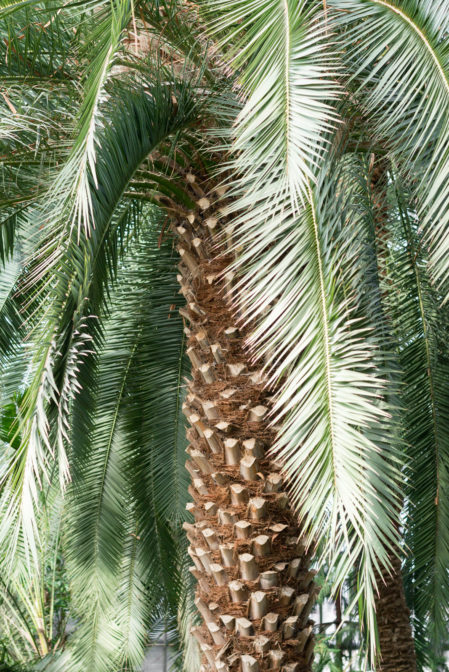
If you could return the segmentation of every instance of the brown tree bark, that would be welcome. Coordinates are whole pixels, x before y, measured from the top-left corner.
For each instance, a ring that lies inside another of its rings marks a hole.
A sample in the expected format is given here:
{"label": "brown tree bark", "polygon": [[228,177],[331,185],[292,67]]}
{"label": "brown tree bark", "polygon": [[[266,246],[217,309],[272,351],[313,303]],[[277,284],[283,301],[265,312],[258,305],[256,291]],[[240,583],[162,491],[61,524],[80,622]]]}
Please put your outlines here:
{"label": "brown tree bark", "polygon": [[313,580],[315,572],[309,570],[310,553],[297,521],[291,510],[278,465],[266,457],[275,435],[267,422],[270,402],[262,373],[251,360],[244,346],[246,330],[237,326],[230,299],[230,278],[222,273],[233,257],[229,255],[218,256],[217,233],[222,222],[211,185],[187,173],[184,178],[196,195],[198,209],[171,224],[178,237],[180,283],[187,305],[180,311],[186,322],[187,353],[192,363],[192,379],[188,383],[188,394],[183,410],[190,424],[187,468],[192,476],[190,491],[193,501],[187,507],[194,517],[194,522],[185,526],[190,545],[191,572],[197,579],[196,603],[204,624],[192,630],[202,650],[202,670],[221,672],[280,670],[284,672],[310,672],[314,647],[313,623],[309,618],[318,590]]}
{"label": "brown tree bark", "polygon": [[410,612],[406,603],[402,579],[400,558],[391,554],[390,559],[393,571],[391,575],[385,573],[379,582],[379,594],[376,601],[376,607],[378,626],[380,650],[380,655],[376,668],[377,672],[417,672],[414,642],[410,621]]}

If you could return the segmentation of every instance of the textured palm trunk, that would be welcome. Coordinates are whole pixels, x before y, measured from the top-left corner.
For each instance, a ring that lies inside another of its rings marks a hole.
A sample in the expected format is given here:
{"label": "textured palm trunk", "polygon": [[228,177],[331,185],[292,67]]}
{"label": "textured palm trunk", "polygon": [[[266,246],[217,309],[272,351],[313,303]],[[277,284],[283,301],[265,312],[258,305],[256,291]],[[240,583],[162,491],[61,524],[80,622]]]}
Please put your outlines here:
{"label": "textured palm trunk", "polygon": [[410,622],[410,613],[406,603],[402,579],[400,559],[395,556],[391,556],[393,571],[392,575],[385,574],[380,583],[380,588],[376,603],[380,650],[380,657],[376,668],[377,672],[417,672],[414,642]]}
{"label": "textured palm trunk", "polygon": [[310,672],[315,640],[309,616],[317,595],[313,571],[309,570],[309,555],[295,516],[291,512],[278,465],[265,457],[275,438],[268,422],[269,400],[261,372],[252,364],[244,347],[246,331],[237,327],[231,304],[229,278],[221,274],[230,260],[229,255],[217,256],[216,233],[220,228],[219,215],[213,202],[218,198],[190,174],[184,177],[196,194],[198,210],[171,224],[178,237],[178,248],[181,259],[179,280],[187,305],[180,311],[185,319],[188,342],[187,353],[192,363],[192,379],[188,384],[188,395],[183,409],[190,425],[187,467],[192,477],[190,492],[193,501],[187,506],[196,521],[185,526],[190,544],[191,572],[197,579],[196,604],[204,623],[192,631],[202,651],[202,670],[256,672],[266,670],[281,670],[285,672]]}

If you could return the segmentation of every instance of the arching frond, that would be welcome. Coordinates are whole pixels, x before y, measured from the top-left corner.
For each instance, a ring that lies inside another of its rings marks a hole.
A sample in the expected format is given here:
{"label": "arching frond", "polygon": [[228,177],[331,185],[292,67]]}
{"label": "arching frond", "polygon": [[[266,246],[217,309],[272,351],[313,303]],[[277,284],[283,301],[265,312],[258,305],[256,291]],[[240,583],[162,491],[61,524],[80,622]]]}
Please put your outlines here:
{"label": "arching frond", "polygon": [[448,276],[447,254],[449,246],[448,223],[448,198],[447,177],[449,153],[449,50],[446,36],[447,18],[449,7],[447,0],[424,2],[413,0],[333,0],[329,3],[339,17],[340,24],[347,29],[341,33],[341,43],[355,90],[374,124],[373,131],[379,139],[386,140],[400,169],[415,181],[420,219],[431,244],[431,260],[434,277],[441,282]]}
{"label": "arching frond", "polygon": [[0,5],[0,17],[4,17],[13,12],[28,6],[32,4],[34,0],[1,0]]}
{"label": "arching frond", "polygon": [[[47,655],[55,647],[63,634],[66,622],[66,614],[58,611],[58,604],[67,600],[67,588],[64,565],[60,553],[60,538],[62,515],[62,501],[57,488],[51,487],[46,490],[46,497],[41,499],[42,506],[38,522],[41,533],[42,542],[36,564],[25,566],[19,564],[11,570],[4,561],[4,556],[0,557],[0,628],[4,649],[2,653],[3,661],[22,665],[26,665]],[[15,417],[11,413],[10,422]],[[2,425],[6,422],[3,416]]]}
{"label": "arching frond", "polygon": [[[77,390],[76,373],[81,361],[88,355],[98,331],[97,317],[100,313],[106,285],[117,263],[121,228],[118,208],[124,189],[143,160],[161,141],[196,120],[197,104],[193,96],[194,87],[188,82],[172,89],[161,82],[145,92],[122,92],[120,105],[127,105],[128,114],[123,116],[118,108],[111,109],[108,124],[104,126],[102,137],[102,152],[97,161],[96,169],[99,188],[91,182],[91,195],[96,227],[88,238],[83,234],[78,243],[78,233],[68,225],[69,236],[61,238],[60,213],[56,213],[56,230],[48,233],[29,276],[28,285],[39,283],[46,287],[46,280],[56,270],[57,282],[43,303],[45,311],[35,329],[34,373],[24,401],[22,413],[22,444],[9,475],[8,517],[15,525],[8,525],[9,531],[23,529],[25,547],[34,548],[37,531],[34,522],[39,484],[47,472],[49,458],[57,455],[61,481],[66,481],[68,474],[65,441],[68,408]],[[57,413],[56,435],[50,436],[49,413]],[[17,535],[11,538],[11,551],[17,545]]]}
{"label": "arching frond", "polygon": [[113,0],[97,10],[90,20],[96,24],[88,31],[89,44],[80,47],[80,62],[89,59],[83,84],[83,101],[79,110],[70,157],[63,169],[58,171],[56,180],[52,188],[52,201],[59,201],[60,207],[68,211],[72,226],[84,227],[87,233],[95,226],[94,215],[94,207],[91,193],[93,184],[98,189],[96,162],[96,149],[106,120],[101,109],[108,98],[107,85],[114,63],[123,44],[126,28],[131,18],[132,3],[128,0]]}
{"label": "arching frond", "polygon": [[331,105],[338,92],[335,77],[336,66],[327,25],[317,5],[297,0],[253,0],[225,0],[201,2],[213,36],[217,34],[238,77],[242,107],[235,124],[233,145],[236,155],[232,163],[235,181],[240,176],[239,191],[250,194],[252,202],[266,200],[268,213],[271,199],[291,199],[295,205],[309,198],[309,182],[313,182],[323,151],[323,137],[335,127],[337,116]]}

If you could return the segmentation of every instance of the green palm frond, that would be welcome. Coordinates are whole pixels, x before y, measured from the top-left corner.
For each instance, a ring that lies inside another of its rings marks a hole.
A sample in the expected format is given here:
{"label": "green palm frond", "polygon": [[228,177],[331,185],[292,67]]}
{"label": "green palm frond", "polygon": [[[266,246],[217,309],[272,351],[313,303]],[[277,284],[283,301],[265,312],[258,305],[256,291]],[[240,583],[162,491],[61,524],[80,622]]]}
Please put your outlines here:
{"label": "green palm frond", "polygon": [[23,318],[20,314],[18,305],[13,296],[17,283],[19,277],[23,269],[23,262],[20,255],[16,253],[13,257],[4,264],[0,271],[0,350],[3,354],[3,358],[0,367],[0,371],[4,369],[7,364],[7,358],[11,353],[20,341],[21,331],[21,326]]}
{"label": "green palm frond", "polygon": [[177,628],[178,638],[177,645],[180,655],[176,657],[174,666],[175,670],[179,669],[183,672],[190,672],[199,670],[201,664],[199,647],[197,642],[191,635],[191,628],[196,625],[200,624],[198,612],[194,603],[194,589],[192,577],[188,571],[187,562],[184,562],[182,570],[183,574],[182,586],[183,590],[179,603],[177,623]]}
{"label": "green palm frond", "polygon": [[[182,320],[173,309],[180,304],[176,276],[176,259],[169,240],[159,246],[159,218],[147,213],[138,239],[133,242],[128,256],[118,269],[117,286],[111,297],[111,312],[105,324],[104,344],[99,355],[97,384],[81,390],[74,401],[72,502],[68,522],[68,548],[72,593],[81,621],[81,628],[74,645],[74,655],[84,670],[109,670],[112,664],[137,669],[142,659],[152,614],[163,602],[175,613],[182,587],[178,573],[180,524],[185,517],[188,483],[184,466],[186,441],[181,407],[183,395],[182,376],[187,371]],[[82,376],[96,377],[94,373],[81,371]],[[86,414],[91,428],[87,434]]]}
{"label": "green palm frond", "polygon": [[84,227],[88,232],[93,227],[94,209],[91,196],[92,182],[98,188],[96,165],[96,147],[99,140],[98,135],[105,122],[101,110],[102,105],[108,96],[106,87],[119,52],[122,47],[126,28],[131,18],[132,3],[128,0],[115,0],[109,3],[104,3],[101,13],[97,11],[93,17],[94,27],[88,32],[89,44],[81,48],[80,59],[82,63],[88,56],[89,60],[83,88],[83,102],[80,108],[70,157],[63,170],[58,172],[58,176],[52,189],[54,195],[61,199],[63,207],[69,202],[71,226]]}
{"label": "green palm frond", "polygon": [[8,92],[8,100],[11,105],[17,106],[16,112],[11,116],[7,103],[0,104],[1,119],[0,124],[0,177],[1,181],[0,198],[1,213],[0,218],[0,261],[4,263],[13,253],[16,241],[20,239],[26,245],[26,254],[30,253],[37,241],[35,220],[38,212],[33,212],[37,201],[46,188],[45,176],[49,166],[54,163],[57,153],[51,147],[57,140],[59,130],[56,118],[52,120],[53,102],[48,105],[40,105],[34,100],[24,101],[20,87],[12,93]]}
{"label": "green palm frond", "polygon": [[[220,80],[221,70],[218,55],[211,53],[209,41],[205,32],[199,9],[192,5],[186,5],[178,0],[161,0],[157,3],[140,2],[137,10],[142,21],[142,29],[139,34],[165,52],[171,61],[175,60],[182,63],[182,68],[190,74],[197,70],[201,71],[206,82],[211,86],[219,86],[223,88],[230,88],[231,82]],[[155,57],[151,47],[146,53],[138,54],[136,58],[131,61],[132,66],[139,72],[144,72],[146,64]]]}
{"label": "green palm frond", "polygon": [[[399,430],[400,407],[398,383],[400,366],[396,355],[397,345],[391,325],[391,321],[384,298],[384,279],[387,273],[386,266],[389,255],[388,248],[388,219],[389,205],[387,187],[390,176],[390,164],[383,158],[381,159],[385,182],[377,187],[373,182],[373,168],[378,169],[377,163],[371,164],[372,157],[359,153],[348,152],[342,156],[339,165],[339,185],[345,204],[345,219],[354,229],[355,243],[358,248],[355,264],[350,279],[350,287],[344,291],[351,294],[360,312],[365,318],[368,329],[364,337],[366,341],[374,346],[373,356],[381,376],[389,381],[384,393],[388,395],[388,410],[394,417],[393,425]],[[395,440],[399,441],[399,435]]]}
{"label": "green palm frond", "polygon": [[45,502],[41,499],[42,506],[38,521],[42,540],[37,563],[26,566],[19,564],[12,570],[4,561],[4,557],[0,557],[0,631],[8,643],[8,647],[4,654],[9,661],[25,665],[44,657],[57,647],[63,637],[67,616],[65,609],[67,602],[67,587],[64,568],[60,551],[60,533],[62,517],[62,500],[57,488],[51,487],[47,489]]}
{"label": "green palm frond", "polygon": [[[235,125],[233,146],[237,156],[232,163],[236,178],[241,175],[240,192],[251,191],[251,202],[265,202],[269,214],[269,201],[274,198],[291,198],[295,204],[309,199],[309,183],[315,182],[316,168],[323,153],[323,136],[335,127],[337,116],[330,104],[339,92],[335,80],[336,64],[330,43],[328,28],[316,4],[287,0],[271,1],[223,0],[210,2],[206,0],[201,3],[212,34],[217,34],[238,77],[243,104]],[[238,203],[243,205],[246,199],[242,196]]]}
{"label": "green palm frond", "polygon": [[369,118],[374,122],[372,131],[378,139],[386,141],[401,171],[416,181],[416,193],[420,218],[431,244],[431,261],[435,278],[441,282],[448,276],[447,255],[449,243],[447,214],[448,210],[447,170],[449,151],[449,52],[446,33],[449,8],[447,0],[430,1],[404,0],[332,0],[329,4],[334,9],[342,26],[341,42],[355,94],[359,96]]}
{"label": "green palm frond", "polygon": [[[88,354],[98,333],[97,317],[101,312],[105,289],[120,255],[122,235],[126,229],[121,223],[120,204],[124,189],[143,160],[159,143],[197,120],[198,106],[194,98],[194,87],[189,81],[170,88],[159,81],[145,92],[122,91],[120,105],[127,105],[128,114],[123,116],[118,108],[110,110],[110,117],[103,129],[101,156],[97,158],[96,171],[99,187],[91,182],[91,196],[96,225],[90,236],[80,235],[66,221],[61,232],[59,212],[53,228],[46,235],[33,263],[27,271],[27,287],[42,286],[46,293],[42,302],[44,309],[34,327],[34,370],[22,408],[22,444],[9,475],[7,500],[8,522],[4,533],[11,538],[10,548],[12,552],[18,543],[19,528],[23,533],[23,543],[32,550],[36,546],[35,508],[37,501],[38,483],[48,474],[48,460],[57,456],[61,483],[66,481],[68,474],[66,451],[66,430],[68,409],[77,390],[77,369]],[[47,280],[56,269],[57,282],[49,294]],[[50,435],[50,417],[53,412],[58,419],[54,436]]]}
{"label": "green palm frond", "polygon": [[128,535],[124,548],[117,597],[117,607],[113,607],[112,619],[116,624],[119,635],[119,641],[116,645],[117,652],[117,664],[120,669],[140,669],[148,641],[148,627],[153,612],[158,606],[158,599],[161,593],[156,586],[154,591],[149,590],[146,582],[149,574],[146,554],[142,550],[139,534],[139,528],[140,516],[136,515],[129,520]]}
{"label": "green palm frond", "polygon": [[17,233],[20,228],[22,223],[25,218],[24,208],[20,207],[16,208],[7,209],[0,223],[0,259],[1,263],[6,264],[7,260],[12,256],[17,238]]}
{"label": "green palm frond", "polygon": [[4,17],[13,12],[21,9],[33,4],[33,0],[0,0],[0,17]]}
{"label": "green palm frond", "polygon": [[449,449],[449,396],[447,388],[449,373],[449,353],[447,344],[449,325],[449,313],[446,305],[441,306],[442,298],[431,284],[426,259],[427,252],[422,234],[418,232],[418,221],[401,183],[397,180],[396,187],[394,219],[390,224],[392,239],[391,253],[388,262],[388,301],[398,345],[398,350],[402,373],[402,404],[404,408],[404,432],[410,463],[407,482],[406,534],[405,539],[410,551],[407,561],[406,583],[414,620],[418,649],[427,655],[427,664],[436,665],[446,643],[449,602],[449,577],[447,569],[449,561],[449,475],[448,471]]}
{"label": "green palm frond", "polygon": [[152,436],[154,451],[144,450],[139,454],[141,475],[147,475],[149,489],[161,515],[175,524],[186,520],[187,487],[189,482],[188,474],[185,468],[185,419],[181,408],[185,395],[184,380],[190,368],[184,353],[185,346],[182,320],[176,311],[183,303],[178,294],[173,273],[177,260],[175,250],[168,256],[166,252],[161,260],[161,250],[154,250],[153,265],[158,271],[158,280],[152,288],[151,299],[154,308],[145,314],[145,319],[157,326],[150,339],[143,343],[136,354],[136,360],[129,392],[137,401],[136,410],[142,419],[138,424],[136,418],[130,418],[130,424],[140,428],[141,436],[135,438],[144,447],[147,436]]}
{"label": "green palm frond", "polygon": [[[37,84],[53,80],[54,82],[59,81],[64,89],[70,84],[71,77],[67,69],[68,63],[66,57],[68,46],[73,39],[73,29],[75,25],[73,18],[74,11],[67,10],[63,13],[55,9],[54,4],[48,1],[32,3],[26,2],[13,4],[8,10],[0,10],[0,33],[4,42],[5,56],[0,66],[0,77],[2,84],[22,86],[26,79],[28,86],[24,88],[24,98],[29,98]],[[45,95],[43,86],[40,91]]]}

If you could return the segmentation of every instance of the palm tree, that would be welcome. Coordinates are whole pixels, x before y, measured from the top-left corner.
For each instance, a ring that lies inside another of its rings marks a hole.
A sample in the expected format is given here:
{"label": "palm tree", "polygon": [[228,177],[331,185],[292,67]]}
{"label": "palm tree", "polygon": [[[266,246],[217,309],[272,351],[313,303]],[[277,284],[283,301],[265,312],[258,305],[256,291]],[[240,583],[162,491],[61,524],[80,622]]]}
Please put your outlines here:
{"label": "palm tree", "polygon": [[[437,666],[447,635],[448,592],[446,352],[445,281],[449,68],[447,61],[448,1],[384,0],[278,1],[202,0],[198,3],[100,0],[79,4],[7,0],[1,9],[2,58],[2,231],[0,251],[5,268],[0,323],[4,383],[21,395],[16,436],[7,451],[0,499],[2,566],[19,579],[38,563],[42,535],[38,516],[53,488],[65,493],[63,548],[78,627],[72,644],[54,664],[93,671],[138,668],[147,631],[159,610],[191,620],[180,526],[185,525],[203,624],[193,628],[203,655],[203,670],[310,670],[313,656],[312,609],[316,592],[309,564],[313,554],[330,565],[336,591],[354,566],[358,573],[357,599],[374,659],[377,603],[380,653],[376,659],[377,670],[413,670],[416,664],[400,569],[403,539],[410,550],[405,577],[420,665]],[[192,501],[184,513],[187,485],[180,459],[185,447],[181,407],[186,417]],[[186,306],[176,293],[177,274]]]}

